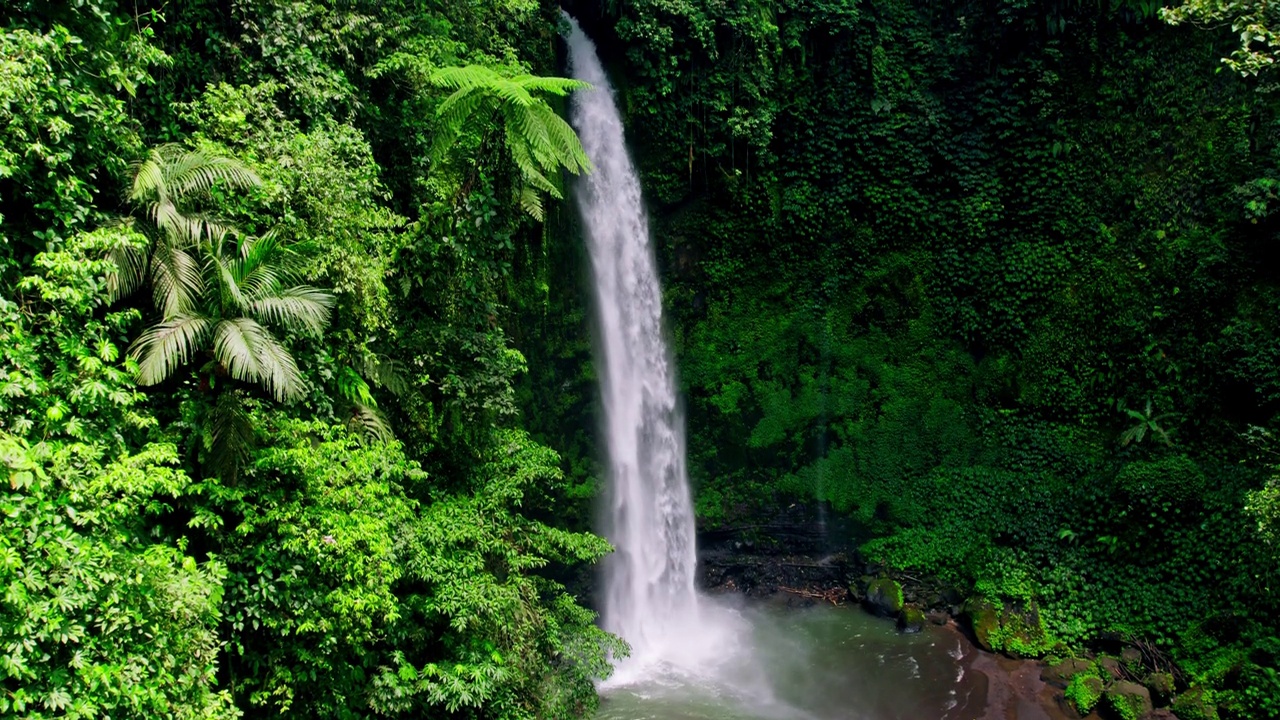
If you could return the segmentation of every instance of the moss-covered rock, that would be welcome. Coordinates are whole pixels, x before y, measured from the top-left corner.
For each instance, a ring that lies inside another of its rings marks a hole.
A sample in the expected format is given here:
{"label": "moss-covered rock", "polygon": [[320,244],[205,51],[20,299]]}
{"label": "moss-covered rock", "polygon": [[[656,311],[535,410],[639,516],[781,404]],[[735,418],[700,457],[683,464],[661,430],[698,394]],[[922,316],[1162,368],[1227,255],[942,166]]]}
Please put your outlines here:
{"label": "moss-covered rock", "polygon": [[1158,706],[1164,706],[1169,704],[1174,696],[1175,688],[1175,681],[1172,673],[1154,672],[1145,677],[1144,684],[1150,692],[1154,704]]}
{"label": "moss-covered rock", "polygon": [[1090,661],[1078,658],[1072,658],[1045,667],[1041,673],[1041,679],[1048,684],[1056,687],[1065,689],[1074,676],[1092,671],[1093,666]]}
{"label": "moss-covered rock", "polygon": [[975,639],[979,646],[986,650],[991,651],[995,650],[992,643],[992,635],[1000,626],[1000,613],[996,605],[982,598],[971,598],[965,604],[962,614],[974,633]]}
{"label": "moss-covered rock", "polygon": [[976,641],[983,649],[1001,653],[1014,658],[1042,657],[1060,644],[1047,630],[1035,601],[1019,604],[1000,604],[981,598],[972,598],[965,604],[962,614],[974,633]]}
{"label": "moss-covered rock", "polygon": [[898,582],[890,578],[880,578],[871,582],[867,587],[866,595],[863,601],[865,606],[872,612],[878,615],[886,617],[897,617],[901,612],[904,605],[903,588]]}
{"label": "moss-covered rock", "polygon": [[1044,624],[1038,605],[1033,601],[1016,605],[1005,605],[999,610],[995,629],[989,633],[989,639],[993,648],[1011,657],[1018,658],[1042,657],[1053,649],[1058,643],[1048,631]]}
{"label": "moss-covered rock", "polygon": [[1176,696],[1172,705],[1173,712],[1182,720],[1218,720],[1218,714],[1216,706],[1210,694],[1204,688],[1196,686]]}
{"label": "moss-covered rock", "polygon": [[904,633],[917,633],[922,630],[926,622],[926,617],[922,609],[917,606],[911,605],[906,605],[898,616],[898,627]]}
{"label": "moss-covered rock", "polygon": [[1136,683],[1125,681],[1119,681],[1106,688],[1104,695],[1107,705],[1118,720],[1140,720],[1152,712],[1153,705],[1148,688]]}
{"label": "moss-covered rock", "polygon": [[1063,694],[1072,708],[1082,717],[1088,715],[1098,703],[1104,693],[1104,683],[1100,676],[1092,672],[1078,674],[1072,677]]}

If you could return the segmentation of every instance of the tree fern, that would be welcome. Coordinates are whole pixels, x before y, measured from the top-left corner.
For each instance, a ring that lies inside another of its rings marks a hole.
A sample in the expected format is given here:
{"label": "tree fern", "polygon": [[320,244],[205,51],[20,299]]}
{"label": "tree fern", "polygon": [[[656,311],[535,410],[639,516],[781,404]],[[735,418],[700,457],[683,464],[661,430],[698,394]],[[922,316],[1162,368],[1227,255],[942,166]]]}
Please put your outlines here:
{"label": "tree fern", "polygon": [[589,88],[588,84],[577,80],[521,74],[506,76],[486,66],[446,67],[435,71],[430,78],[433,85],[454,91],[440,105],[437,112],[441,124],[430,155],[438,163],[454,144],[466,123],[478,116],[488,119],[496,115],[501,121],[505,145],[522,178],[522,184],[517,190],[517,199],[526,212],[538,219],[544,215],[539,191],[562,198],[558,177],[562,169],[575,174],[590,171],[591,164],[575,132],[551,107],[543,98],[549,95],[562,97],[573,91]]}

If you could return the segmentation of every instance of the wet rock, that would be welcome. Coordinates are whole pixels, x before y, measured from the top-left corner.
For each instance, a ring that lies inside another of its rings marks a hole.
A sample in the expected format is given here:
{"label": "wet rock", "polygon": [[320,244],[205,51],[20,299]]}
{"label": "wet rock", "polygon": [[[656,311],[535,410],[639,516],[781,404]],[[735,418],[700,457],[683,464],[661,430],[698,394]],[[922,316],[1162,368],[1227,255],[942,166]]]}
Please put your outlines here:
{"label": "wet rock", "polygon": [[992,643],[992,634],[999,629],[999,612],[996,606],[990,602],[980,598],[971,598],[964,606],[963,615],[970,626],[978,645],[988,651],[994,651]]}
{"label": "wet rock", "polygon": [[1147,676],[1144,683],[1150,692],[1154,704],[1158,706],[1164,706],[1169,704],[1174,696],[1175,682],[1173,675],[1169,673],[1155,672]]}
{"label": "wet rock", "polygon": [[942,626],[946,625],[950,617],[947,612],[939,611],[931,611],[926,614],[926,619],[931,623],[938,626]]}
{"label": "wet rock", "polygon": [[1218,720],[1217,708],[1203,688],[1196,686],[1176,696],[1171,709],[1182,720]]}
{"label": "wet rock", "polygon": [[1041,679],[1048,684],[1060,688],[1065,689],[1072,678],[1081,673],[1089,672],[1092,668],[1092,663],[1088,660],[1073,658],[1045,667],[1041,673]]}
{"label": "wet rock", "polygon": [[909,605],[904,607],[898,617],[898,628],[904,633],[917,633],[923,630],[926,620],[924,613],[918,606]]}
{"label": "wet rock", "polygon": [[1136,683],[1125,681],[1120,681],[1112,684],[1105,691],[1104,695],[1108,706],[1114,715],[1120,720],[1144,720],[1153,710],[1153,705],[1148,688]]}
{"label": "wet rock", "polygon": [[895,617],[902,611],[904,604],[903,590],[900,584],[891,578],[879,578],[869,583],[863,603],[871,612],[884,617]]}

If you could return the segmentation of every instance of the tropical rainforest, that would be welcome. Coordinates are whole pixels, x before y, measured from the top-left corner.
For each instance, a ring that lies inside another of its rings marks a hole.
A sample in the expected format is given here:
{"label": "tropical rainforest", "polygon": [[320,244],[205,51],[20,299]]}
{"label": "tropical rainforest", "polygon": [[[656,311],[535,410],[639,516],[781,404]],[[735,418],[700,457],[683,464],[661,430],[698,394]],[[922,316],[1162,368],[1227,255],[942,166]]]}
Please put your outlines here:
{"label": "tropical rainforest", "polygon": [[[589,716],[619,640],[597,628],[588,577],[610,545],[589,530],[602,478],[586,267],[568,184],[591,166],[562,115],[567,94],[559,6],[536,0],[10,0],[0,10],[0,456],[0,716],[40,718],[428,717],[564,718]],[[801,502],[850,519],[848,543],[876,566],[938,578],[995,608],[994,648],[1022,656],[1070,653],[1107,639],[1140,642],[1171,662],[1184,717],[1280,718],[1280,118],[1268,4],[1197,0],[1169,9],[1149,0],[569,0],[611,68],[649,205],[688,420],[689,466],[703,527],[733,527]]]}

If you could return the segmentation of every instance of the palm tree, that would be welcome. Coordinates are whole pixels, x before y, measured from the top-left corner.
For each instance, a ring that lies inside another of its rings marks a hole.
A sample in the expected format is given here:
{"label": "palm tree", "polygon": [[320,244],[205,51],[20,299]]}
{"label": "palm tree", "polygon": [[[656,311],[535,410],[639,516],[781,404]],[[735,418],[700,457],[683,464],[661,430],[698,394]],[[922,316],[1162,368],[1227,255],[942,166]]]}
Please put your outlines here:
{"label": "palm tree", "polygon": [[199,267],[198,284],[188,287],[192,294],[190,301],[172,310],[163,309],[161,321],[146,330],[131,346],[130,353],[138,362],[138,381],[145,386],[160,383],[202,351],[208,354],[212,373],[263,386],[278,401],[295,400],[305,392],[305,383],[289,350],[272,334],[271,327],[319,336],[327,324],[334,299],[332,293],[305,285],[289,285],[295,278],[282,257],[282,248],[272,235],[262,238],[245,238],[237,242],[218,240],[199,246],[203,257]]}
{"label": "palm tree", "polygon": [[149,241],[144,250],[121,244],[111,254],[118,271],[108,278],[109,298],[114,301],[131,294],[149,280],[156,306],[166,315],[178,312],[189,305],[201,282],[196,249],[201,245],[220,241],[233,231],[230,225],[206,214],[193,211],[191,206],[206,195],[217,182],[234,190],[259,186],[261,181],[251,169],[234,159],[191,150],[176,144],[167,144],[151,149],[144,160],[136,164],[128,197],[142,212],[141,223],[134,224]]}
{"label": "palm tree", "polygon": [[292,355],[272,329],[318,335],[328,323],[334,299],[331,293],[298,283],[281,245],[272,234],[262,238],[240,237],[232,225],[191,208],[217,183],[240,190],[260,184],[257,174],[236,160],[166,144],[152,150],[136,167],[128,198],[142,209],[140,228],[149,241],[144,249],[122,243],[111,251],[117,269],[107,283],[113,300],[131,293],[149,280],[161,318],[134,341],[128,353],[138,363],[137,378],[140,385],[157,385],[202,354],[209,358],[201,370],[215,394],[204,423],[204,443],[210,466],[224,478],[233,478],[250,445],[252,429],[241,389],[218,385],[218,378],[225,377],[260,386],[279,402],[302,397],[307,386]]}
{"label": "palm tree", "polygon": [[439,68],[430,75],[431,84],[455,91],[442,102],[437,112],[442,125],[436,135],[431,157],[439,160],[454,143],[467,121],[478,114],[487,121],[496,115],[502,121],[505,144],[524,181],[519,189],[519,200],[523,209],[537,220],[544,218],[540,192],[545,192],[558,199],[562,198],[558,177],[561,168],[575,174],[591,170],[591,164],[575,132],[540,95],[552,95],[562,97],[575,90],[589,88],[589,84],[577,80],[521,74],[506,76],[490,68],[479,66]]}

